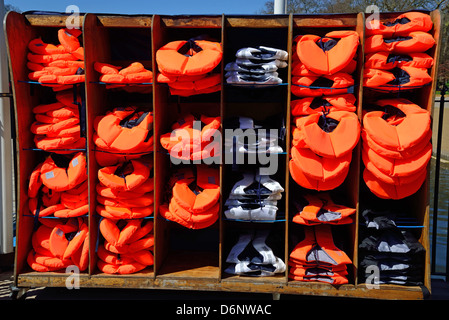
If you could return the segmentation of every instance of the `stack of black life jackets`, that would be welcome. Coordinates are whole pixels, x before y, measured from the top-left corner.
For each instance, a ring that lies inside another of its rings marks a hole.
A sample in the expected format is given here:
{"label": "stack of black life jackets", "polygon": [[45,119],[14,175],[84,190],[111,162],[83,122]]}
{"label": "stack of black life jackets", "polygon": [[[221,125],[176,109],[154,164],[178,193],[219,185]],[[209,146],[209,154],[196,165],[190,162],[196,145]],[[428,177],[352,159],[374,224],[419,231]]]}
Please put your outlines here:
{"label": "stack of black life jackets", "polygon": [[425,256],[425,249],[418,241],[413,233],[407,229],[403,229],[399,226],[401,222],[401,216],[392,211],[376,211],[367,209],[362,212],[366,228],[361,228],[361,241],[359,245],[360,264],[359,265],[359,279],[367,283],[374,284],[422,285]]}

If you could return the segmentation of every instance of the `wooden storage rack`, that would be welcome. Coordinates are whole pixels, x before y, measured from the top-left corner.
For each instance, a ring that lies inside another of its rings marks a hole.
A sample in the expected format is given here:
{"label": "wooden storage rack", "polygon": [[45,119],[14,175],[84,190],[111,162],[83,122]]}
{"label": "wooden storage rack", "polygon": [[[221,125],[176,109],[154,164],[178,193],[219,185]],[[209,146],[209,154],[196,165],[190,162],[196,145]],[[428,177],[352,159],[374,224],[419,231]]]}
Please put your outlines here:
{"label": "wooden storage rack", "polygon": [[[286,132],[290,133],[291,71],[291,54],[288,67],[281,76],[285,84],[265,89],[237,88],[222,82],[222,90],[216,93],[184,98],[170,95],[166,85],[154,81],[148,93],[136,97],[113,96],[98,80],[98,73],[92,68],[95,61],[114,63],[140,61],[157,75],[158,71],[155,56],[156,51],[168,41],[185,39],[206,33],[221,42],[224,53],[220,68],[224,80],[224,64],[234,59],[237,48],[253,45],[267,45],[291,51],[294,36],[302,32],[326,33],[331,30],[349,29],[359,32],[361,41],[358,51],[358,65],[355,75],[358,118],[362,115],[364,92],[362,84],[365,14],[297,15],[260,15],[254,16],[202,15],[184,16],[144,15],[104,15],[87,13],[82,20],[86,82],[82,86],[85,90],[87,125],[87,149],[89,184],[89,229],[90,233],[89,268],[80,275],[80,286],[87,288],[126,288],[246,292],[388,299],[424,299],[430,291],[429,196],[429,178],[417,194],[401,202],[422,225],[419,240],[427,250],[424,287],[416,287],[393,285],[381,285],[379,289],[367,289],[365,284],[358,282],[358,214],[366,196],[361,175],[360,143],[354,150],[349,176],[339,190],[347,204],[357,208],[357,219],[355,224],[340,227],[339,231],[348,242],[345,250],[353,261],[348,284],[337,286],[316,282],[301,282],[288,280],[287,272],[273,277],[254,277],[232,276],[223,272],[233,233],[242,223],[226,220],[221,209],[220,218],[213,226],[203,230],[189,230],[158,216],[158,208],[164,201],[164,188],[172,165],[158,142],[161,135],[169,131],[170,125],[180,113],[186,111],[220,116],[222,120],[231,115],[244,115],[261,118],[279,111],[285,115]],[[154,266],[136,274],[124,275],[111,275],[100,273],[96,267],[95,245],[98,233],[98,218],[95,213],[95,186],[98,167],[94,158],[95,147],[92,140],[93,119],[118,103],[136,102],[154,112],[154,133],[155,149],[153,153],[155,186],[154,221],[155,229]],[[32,271],[26,263],[26,256],[30,249],[34,218],[22,214],[26,201],[27,180],[35,165],[41,161],[43,153],[33,149],[33,137],[29,127],[34,120],[31,109],[52,93],[51,89],[28,82],[26,59],[28,41],[41,36],[47,38],[65,25],[64,15],[38,15],[10,12],[4,19],[16,118],[18,183],[17,200],[17,236],[15,257],[14,284],[17,288],[40,287],[64,287],[67,276],[64,272],[41,273]],[[288,164],[290,148],[290,135],[286,134],[285,153],[279,155],[279,180],[285,189],[280,205],[285,213],[285,220],[269,224],[285,242],[280,256],[286,264],[292,245],[290,238],[297,228],[289,219],[289,197],[295,196],[294,183],[290,179]],[[117,57],[112,51],[117,44],[117,39],[124,39],[122,54],[128,45],[135,45],[127,35],[129,31],[140,36],[138,45],[142,45],[142,56]],[[432,112],[436,80],[432,85],[421,89],[413,99],[421,106]],[[436,59],[430,75],[435,79],[438,57],[440,20],[439,11],[429,12],[434,22],[432,33],[438,43],[429,53]],[[220,171],[221,208],[229,190],[228,179],[233,170],[230,165],[216,164]],[[380,16],[386,19],[399,13],[385,13]],[[266,228],[267,224],[252,224],[257,228]]]}

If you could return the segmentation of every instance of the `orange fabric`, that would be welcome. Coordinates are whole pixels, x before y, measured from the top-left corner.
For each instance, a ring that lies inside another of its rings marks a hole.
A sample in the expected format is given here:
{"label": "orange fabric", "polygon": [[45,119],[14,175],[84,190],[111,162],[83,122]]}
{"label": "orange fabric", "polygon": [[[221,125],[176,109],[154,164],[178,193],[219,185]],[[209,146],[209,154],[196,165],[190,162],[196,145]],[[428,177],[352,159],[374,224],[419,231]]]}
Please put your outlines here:
{"label": "orange fabric", "polygon": [[[149,178],[150,172],[150,168],[144,163],[140,161],[136,160],[131,160],[127,162],[119,165],[106,167],[99,169],[98,174],[99,181],[104,185],[111,188],[121,191],[130,191],[137,187],[143,183]],[[120,176],[116,174],[117,170],[121,170]]]}
{"label": "orange fabric", "polygon": [[[394,68],[403,66],[419,68],[431,68],[433,64],[433,58],[425,53],[419,53],[411,52],[403,55],[399,55],[400,58],[394,59],[390,62],[387,61],[391,53],[387,52],[378,52],[369,54],[365,58],[364,69],[374,69],[389,70]],[[407,61],[410,59],[411,57],[411,61]]]}
{"label": "orange fabric", "polygon": [[[335,74],[329,75],[324,75],[320,77],[314,76],[292,77],[292,82],[291,91],[295,96],[302,97],[313,97],[325,95],[332,95],[343,94],[348,93],[348,88],[354,85],[354,81],[352,77],[348,74],[340,72]],[[320,78],[325,78],[333,82],[330,87],[322,87],[318,85],[314,85],[314,82]]]}
{"label": "orange fabric", "polygon": [[159,71],[165,74],[178,76],[181,75],[196,75],[208,73],[214,69],[220,62],[222,58],[222,49],[220,43],[203,40],[196,40],[193,42],[203,50],[196,52],[195,49],[191,49],[187,56],[177,51],[189,42],[181,40],[182,41],[173,41],[168,43],[156,51],[156,61],[158,65]]}
{"label": "orange fabric", "polygon": [[[352,61],[355,54],[359,43],[359,37],[356,31],[334,31],[327,33],[323,38],[315,35],[305,35],[300,37],[296,47],[296,52],[300,60],[308,69],[317,74],[325,74],[329,75],[339,72],[344,68]],[[332,39],[338,39],[337,44],[328,51],[324,51],[321,47],[317,45],[316,41],[326,42]]]}
{"label": "orange fabric", "polygon": [[332,157],[337,158],[351,152],[358,142],[360,137],[360,124],[357,116],[355,113],[344,111],[336,111],[328,114],[326,117],[336,120],[338,124],[332,132],[327,132],[320,128],[318,122],[320,119],[320,114],[312,114],[303,118],[300,118],[297,122],[297,126],[303,133],[304,142],[312,151],[321,156],[326,157]]}
{"label": "orange fabric", "polygon": [[61,43],[68,52],[72,52],[76,50],[80,47],[80,43],[78,39],[82,32],[78,29],[71,29],[63,28],[58,30],[58,39],[60,43]]}
{"label": "orange fabric", "polygon": [[[424,13],[418,12],[407,12],[390,19],[389,21],[382,21],[375,19],[366,19],[365,34],[368,36],[376,34],[382,34],[388,36],[394,36],[406,34],[413,31],[423,31],[427,32],[430,31],[433,25],[430,15]],[[411,21],[404,23],[393,23],[405,18]]]}
{"label": "orange fabric", "polygon": [[385,40],[388,39],[386,36],[378,34],[366,38],[365,43],[365,54],[379,52],[383,51],[397,53],[401,53],[406,54],[410,52],[424,52],[431,48],[435,45],[435,41],[432,35],[426,32],[419,31],[415,31],[407,34],[404,36],[411,37],[410,39],[403,40],[386,43]]}
{"label": "orange fabric", "polygon": [[[151,151],[153,144],[152,134],[153,124],[153,116],[152,112],[137,111],[136,108],[130,107],[123,108],[116,108],[105,115],[96,117],[94,121],[94,141],[96,145],[104,150],[127,153]],[[122,124],[125,120],[129,124]],[[101,157],[103,155],[99,154],[97,156]]]}
{"label": "orange fabric", "polygon": [[[355,107],[356,99],[353,94],[340,94],[342,95],[329,96],[325,96],[317,98],[315,97],[307,97],[291,101],[291,116],[301,116],[308,115],[314,113],[326,111],[330,112],[337,111],[343,111],[356,112],[356,105]],[[317,102],[318,100],[320,107],[316,107],[316,104],[312,109],[312,104]]]}
{"label": "orange fabric", "polygon": [[58,191],[64,191],[72,188],[87,179],[87,167],[85,154],[81,152],[77,153],[71,158],[67,168],[59,167],[51,155],[45,160],[41,168],[41,179],[44,185],[53,190]]}
{"label": "orange fabric", "polygon": [[417,105],[405,99],[383,99],[376,102],[377,105],[381,107],[391,106],[400,110],[406,115],[404,119],[399,125],[391,125],[381,117],[386,113],[379,111],[375,111],[366,113],[363,118],[363,126],[367,134],[378,144],[385,148],[393,150],[402,151],[406,150],[415,146],[428,137],[428,134],[431,129],[430,124],[431,121],[429,112],[423,109]]}
{"label": "orange fabric", "polygon": [[432,80],[426,69],[411,67],[403,66],[399,68],[406,72],[409,76],[409,81],[406,83],[395,84],[391,84],[390,82],[396,80],[396,76],[391,72],[387,70],[373,69],[364,69],[364,75],[363,84],[365,87],[376,88],[382,90],[394,91],[410,89],[414,89],[425,85],[431,82]]}

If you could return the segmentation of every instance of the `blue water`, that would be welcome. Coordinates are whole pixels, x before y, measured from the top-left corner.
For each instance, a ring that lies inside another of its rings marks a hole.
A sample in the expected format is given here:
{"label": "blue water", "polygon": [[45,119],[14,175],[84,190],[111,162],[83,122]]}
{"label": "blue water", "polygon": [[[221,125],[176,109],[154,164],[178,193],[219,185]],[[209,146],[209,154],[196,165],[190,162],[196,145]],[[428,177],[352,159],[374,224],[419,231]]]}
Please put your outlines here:
{"label": "blue water", "polygon": [[[447,244],[448,222],[449,200],[449,161],[441,160],[440,165],[439,190],[438,201],[436,238],[435,271],[437,273],[442,273],[446,272],[446,250]],[[435,167],[435,159],[432,158],[431,164],[430,183],[430,240],[432,240],[434,205]]]}

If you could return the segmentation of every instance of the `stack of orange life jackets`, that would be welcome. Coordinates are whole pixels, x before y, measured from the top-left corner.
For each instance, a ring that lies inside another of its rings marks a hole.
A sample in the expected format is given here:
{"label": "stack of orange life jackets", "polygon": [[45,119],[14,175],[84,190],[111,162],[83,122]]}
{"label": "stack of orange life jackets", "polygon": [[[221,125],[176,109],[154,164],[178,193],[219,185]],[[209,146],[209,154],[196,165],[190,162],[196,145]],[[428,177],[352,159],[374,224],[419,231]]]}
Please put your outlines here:
{"label": "stack of orange life jackets", "polygon": [[58,39],[60,44],[56,45],[52,44],[44,43],[41,38],[34,39],[29,42],[28,47],[30,51],[27,56],[28,61],[27,66],[32,72],[29,73],[29,79],[51,87],[56,91],[67,89],[69,85],[80,83],[84,83],[85,79],[84,70],[84,50],[80,43],[79,38],[83,32],[78,29],[73,29],[63,28],[58,30]]}
{"label": "stack of orange life jackets", "polygon": [[127,161],[110,166],[103,167],[98,170],[98,183],[96,187],[97,195],[96,199],[98,204],[96,208],[97,213],[103,217],[117,220],[120,219],[139,219],[151,216],[154,209],[153,205],[154,199],[153,192],[154,188],[153,177],[153,166],[152,161],[141,158]]}
{"label": "stack of orange life jackets", "polygon": [[184,167],[175,171],[168,184],[169,192],[169,202],[160,206],[159,213],[165,219],[176,222],[185,227],[191,229],[201,229],[209,227],[216,222],[219,216],[220,206],[220,194],[219,173],[218,169],[201,164],[193,167]]}
{"label": "stack of orange life jackets", "polygon": [[383,22],[373,19],[367,22],[366,31],[367,38],[365,44],[365,53],[364,86],[378,90],[383,91],[395,92],[399,90],[408,90],[418,88],[431,82],[431,78],[427,71],[433,64],[433,58],[424,52],[430,49],[435,45],[435,41],[431,34],[427,33],[432,29],[433,24],[429,15],[424,13],[416,12],[408,12],[397,16],[394,21]]}
{"label": "stack of orange life jackets", "polygon": [[338,248],[334,243],[330,225],[321,224],[316,226],[304,228],[305,234],[305,238],[297,244],[290,254],[288,264],[290,266],[288,276],[290,279],[298,281],[315,281],[333,284],[334,285],[344,284],[348,283],[347,274],[347,265],[353,263],[344,251]]}
{"label": "stack of orange life jackets", "polygon": [[303,35],[295,38],[296,46],[293,50],[293,65],[292,94],[302,99],[292,100],[292,113],[295,123],[292,130],[293,138],[289,168],[292,178],[302,187],[321,191],[334,189],[343,183],[347,175],[352,157],[352,151],[357,144],[360,136],[360,126],[356,111],[354,95],[350,93],[349,87],[353,86],[354,80],[350,73],[354,72],[356,65],[355,57],[359,42],[359,35],[354,31],[333,31],[322,37],[314,35]]}
{"label": "stack of orange life jackets", "polygon": [[171,157],[183,160],[201,160],[219,156],[221,148],[220,141],[215,141],[215,135],[218,131],[221,125],[221,121],[220,117],[210,117],[202,114],[198,120],[193,114],[187,114],[172,125],[172,131],[161,135],[160,142],[163,148],[169,152]]}
{"label": "stack of orange life jackets", "polygon": [[45,161],[36,166],[30,176],[28,189],[27,193],[28,197],[28,207],[25,207],[26,213],[36,217],[43,217],[52,216],[61,218],[78,217],[88,214],[87,164],[86,166],[86,157],[84,153],[80,152],[69,156],[52,153],[48,156]]}
{"label": "stack of orange life jackets", "polygon": [[99,80],[107,84],[106,88],[109,89],[123,87],[129,87],[126,85],[151,84],[153,81],[153,75],[152,71],[148,70],[144,67],[142,63],[138,62],[133,62],[128,66],[124,68],[106,63],[96,62],[94,64],[94,69],[101,74]]}
{"label": "stack of orange life jackets", "polygon": [[[72,153],[71,149],[82,149],[86,147],[86,140],[80,130],[84,130],[80,121],[79,106],[73,102],[73,90],[66,90],[55,93],[57,102],[46,104],[42,104],[35,107],[32,110],[35,116],[36,121],[32,123],[30,130],[35,134],[34,141],[37,148],[47,151],[58,153]],[[77,103],[81,103],[81,97],[77,96]]]}
{"label": "stack of orange life jackets", "polygon": [[104,239],[104,243],[98,245],[97,250],[98,259],[97,266],[102,272],[110,274],[131,274],[142,270],[149,266],[153,265],[154,261],[152,250],[154,245],[153,222],[146,219],[142,219],[122,220],[118,219],[102,218],[99,225],[100,231]]}
{"label": "stack of orange life jackets", "polygon": [[310,226],[320,224],[332,224],[334,225],[349,224],[354,222],[356,209],[348,207],[344,205],[338,204],[333,201],[329,193],[321,193],[317,194],[310,194],[304,195],[304,199],[296,198],[292,200],[296,214],[293,216],[292,221],[299,224]]}
{"label": "stack of orange life jackets", "polygon": [[32,235],[32,248],[29,252],[27,258],[27,262],[34,271],[41,272],[50,272],[65,269],[69,266],[74,265],[78,267],[80,271],[85,271],[88,266],[89,231],[88,230],[87,219],[83,218],[70,218],[65,221],[58,219],[39,219],[41,224]]}
{"label": "stack of orange life jackets", "polygon": [[214,70],[221,62],[223,54],[221,44],[218,42],[203,40],[190,39],[170,42],[158,49],[156,53],[156,61],[158,65],[159,74],[157,76],[158,83],[168,83],[171,95],[188,96],[216,92],[221,90],[221,73]]}
{"label": "stack of orange life jackets", "polygon": [[431,120],[430,113],[417,105],[405,99],[394,99],[380,99],[376,103],[378,110],[364,112],[363,121],[362,139],[363,139],[362,157],[365,168],[363,175],[364,180],[369,189],[378,197],[386,199],[401,199],[417,192],[427,177],[427,166],[432,154],[431,134]]}
{"label": "stack of orange life jackets", "polygon": [[95,158],[100,166],[110,166],[126,160],[137,159],[145,154],[153,151],[153,113],[150,111],[145,111],[139,110],[135,107],[125,107],[123,108],[115,108],[111,111],[109,111],[103,116],[99,116],[94,119],[94,129],[93,140],[96,146]]}

